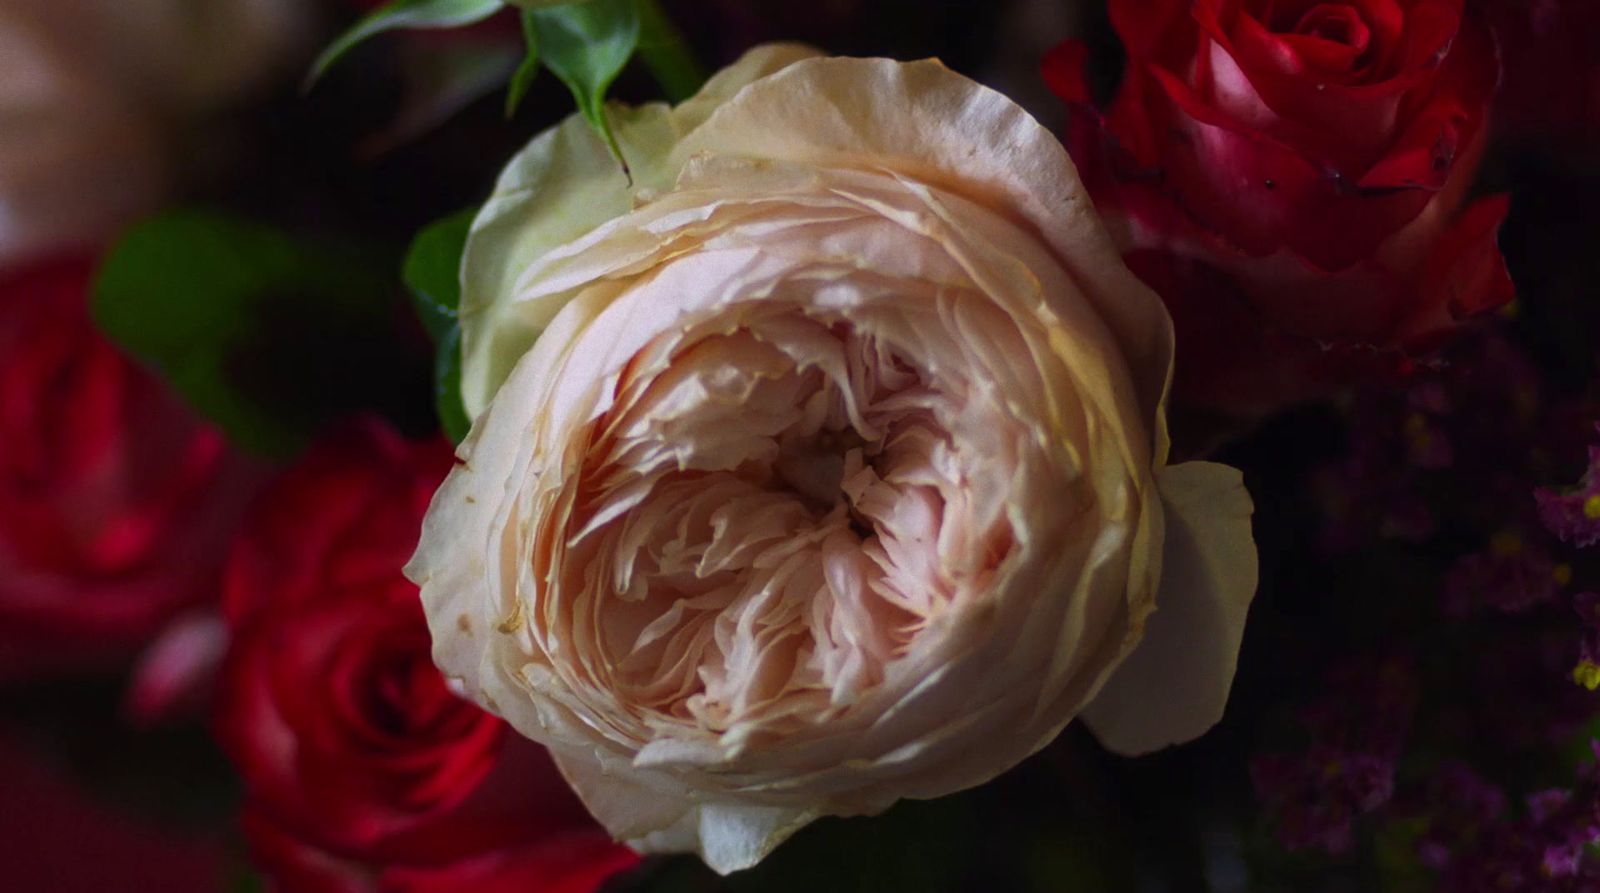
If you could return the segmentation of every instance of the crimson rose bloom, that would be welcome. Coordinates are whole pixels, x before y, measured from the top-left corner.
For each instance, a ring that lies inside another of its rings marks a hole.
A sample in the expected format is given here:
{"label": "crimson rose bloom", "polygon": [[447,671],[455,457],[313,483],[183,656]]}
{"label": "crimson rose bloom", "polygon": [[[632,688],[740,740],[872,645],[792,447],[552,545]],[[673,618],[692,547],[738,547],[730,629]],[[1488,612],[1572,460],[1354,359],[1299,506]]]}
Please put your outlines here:
{"label": "crimson rose bloom", "polygon": [[0,277],[0,582],[0,678],[34,675],[43,671],[97,669],[125,661],[159,634],[179,612],[216,595],[216,572],[235,521],[247,500],[253,477],[227,449],[220,435],[186,410],[160,381],[134,364],[95,330],[86,308],[90,263],[74,260],[35,266]]}
{"label": "crimson rose bloom", "polygon": [[1486,111],[1499,73],[1494,46],[1485,26],[1457,0],[1112,0],[1109,13],[1129,52],[1123,83],[1103,118],[1090,107],[1081,44],[1064,44],[1045,63],[1046,79],[1075,108],[1068,142],[1097,204],[1122,243],[1130,265],[1166,299],[1179,329],[1178,386],[1180,396],[1203,406],[1250,414],[1314,393],[1380,350],[1425,350],[1465,317],[1503,303],[1514,294],[1494,241],[1508,206],[1503,198],[1486,199],[1461,212],[1484,143]]}
{"label": "crimson rose bloom", "polygon": [[225,570],[225,612],[236,637],[225,663],[219,696],[218,737],[244,777],[247,798],[243,825],[257,859],[278,889],[295,893],[451,893],[586,893],[637,857],[609,840],[573,797],[540,746],[504,731],[503,722],[451,693],[432,661],[429,635],[416,588],[401,575],[433,491],[451,467],[451,449],[443,442],[409,444],[377,422],[367,422],[323,444],[281,478],[249,519]]}

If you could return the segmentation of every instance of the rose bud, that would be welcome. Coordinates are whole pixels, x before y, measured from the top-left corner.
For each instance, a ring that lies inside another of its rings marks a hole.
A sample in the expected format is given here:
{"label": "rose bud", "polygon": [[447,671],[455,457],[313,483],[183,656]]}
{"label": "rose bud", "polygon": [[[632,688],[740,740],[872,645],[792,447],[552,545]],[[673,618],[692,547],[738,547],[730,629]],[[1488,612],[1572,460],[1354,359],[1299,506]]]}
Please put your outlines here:
{"label": "rose bud", "polygon": [[428,631],[415,588],[400,572],[413,547],[429,496],[450,465],[449,448],[441,442],[411,444],[373,420],[328,440],[287,473],[255,508],[227,565],[225,611],[234,635],[219,691],[216,733],[243,777],[247,797],[242,824],[257,862],[278,890],[307,891],[555,891],[585,893],[636,859],[597,828],[563,784],[542,747],[503,731],[503,722],[451,693],[430,658]]}
{"label": "rose bud", "polygon": [[1122,84],[1103,116],[1090,104],[1082,45],[1068,42],[1046,59],[1045,77],[1073,110],[1068,142],[1093,197],[1134,270],[1160,293],[1173,312],[1178,331],[1177,396],[1187,404],[1247,416],[1324,392],[1351,377],[1406,363],[1406,352],[1426,352],[1465,318],[1507,302],[1514,294],[1495,241],[1508,206],[1504,197],[1484,199],[1462,211],[1485,141],[1487,108],[1499,74],[1494,44],[1484,24],[1457,0],[1310,3],[1261,0],[1112,0],[1110,16],[1129,53]]}
{"label": "rose bud", "polygon": [[195,418],[161,382],[125,356],[95,330],[86,308],[90,264],[76,261],[38,265],[0,278],[0,468],[0,678],[31,677],[45,672],[109,670],[131,659],[187,609],[216,600],[218,570],[230,534],[255,484],[255,473],[228,449],[217,431]]}
{"label": "rose bud", "polygon": [[819,58],[800,46],[767,46],[753,51],[683,105],[611,109],[631,180],[578,117],[537,137],[510,165],[472,228],[463,263],[463,398],[476,423],[430,509],[409,575],[421,585],[439,666],[481,704],[545,745],[600,822],[640,851],[696,851],[719,872],[747,867],[817,816],[875,814],[902,798],[932,798],[985,782],[1041,748],[1081,712],[1106,745],[1133,754],[1200,736],[1222,715],[1257,571],[1248,497],[1236,470],[1203,462],[1168,467],[1163,400],[1173,357],[1169,321],[1160,301],[1122,265],[1057,139],[1008,99],[932,62]]}

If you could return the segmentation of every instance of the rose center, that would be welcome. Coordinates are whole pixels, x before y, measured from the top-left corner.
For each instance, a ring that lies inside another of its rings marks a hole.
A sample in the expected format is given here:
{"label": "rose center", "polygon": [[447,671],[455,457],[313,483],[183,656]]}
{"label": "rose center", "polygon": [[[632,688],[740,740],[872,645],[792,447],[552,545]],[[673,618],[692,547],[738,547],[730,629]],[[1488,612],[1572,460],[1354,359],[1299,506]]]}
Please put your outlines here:
{"label": "rose center", "polygon": [[1365,52],[1371,43],[1371,30],[1356,10],[1349,6],[1337,4],[1321,4],[1307,11],[1293,28],[1293,33],[1315,38],[1348,47],[1357,54]]}
{"label": "rose center", "polygon": [[599,420],[575,491],[572,525],[547,539],[561,553],[535,559],[535,573],[560,567],[559,591],[604,593],[577,610],[596,613],[594,652],[576,658],[608,674],[608,684],[653,721],[741,737],[806,729],[807,716],[845,708],[884,679],[886,666],[907,652],[922,630],[981,588],[1015,543],[1005,513],[970,506],[973,482],[1000,493],[1006,482],[988,479],[1005,462],[972,462],[971,440],[999,436],[1009,425],[989,401],[969,401],[964,384],[948,389],[881,339],[838,321],[801,313],[764,311],[732,332],[715,325],[679,341],[659,366],[639,358],[617,385],[615,405]]}
{"label": "rose center", "polygon": [[847,457],[852,450],[859,450],[868,443],[853,429],[823,430],[811,438],[795,437],[783,438],[774,468],[780,479],[817,509],[827,510],[838,502],[846,469]]}

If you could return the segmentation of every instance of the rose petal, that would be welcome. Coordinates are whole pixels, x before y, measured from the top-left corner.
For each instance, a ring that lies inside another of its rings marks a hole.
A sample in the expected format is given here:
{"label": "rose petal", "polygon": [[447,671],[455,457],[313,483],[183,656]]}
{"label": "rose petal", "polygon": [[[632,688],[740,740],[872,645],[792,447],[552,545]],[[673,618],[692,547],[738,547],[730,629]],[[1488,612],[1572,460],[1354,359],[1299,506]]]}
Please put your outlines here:
{"label": "rose petal", "polygon": [[1499,81],[1499,67],[1492,35],[1480,17],[1472,14],[1463,20],[1425,106],[1414,114],[1409,124],[1388,147],[1386,153],[1361,177],[1359,185],[1366,189],[1420,188],[1441,191],[1459,167],[1476,168],[1471,150],[1480,137],[1484,121],[1483,110]]}
{"label": "rose petal", "polygon": [[[933,60],[906,64],[880,59],[829,58],[800,63],[754,85],[674,150],[681,162],[702,150],[846,168],[864,159],[974,199],[986,206],[1013,209],[1066,263],[1078,285],[1116,337],[1136,386],[1140,417],[1152,418],[1164,397],[1172,347],[1170,323],[1158,298],[1129,272],[1095,214],[1081,212],[1086,198],[1069,155],[1051,132],[1002,94],[976,85]],[[795,120],[796,95],[811,98],[806,120]],[[881,114],[882,107],[898,109],[895,115]]]}
{"label": "rose petal", "polygon": [[695,852],[714,870],[724,875],[753,866],[799,829],[817,817],[815,812],[791,808],[697,800],[684,796],[666,795],[603,770],[597,762],[589,758],[568,759],[557,757],[557,764],[591,812],[617,837],[642,854]]}
{"label": "rose petal", "polygon": [[1233,679],[1248,609],[1257,588],[1257,559],[1249,528],[1253,505],[1238,470],[1213,463],[1193,462],[1166,468],[1158,477],[1167,513],[1166,545],[1156,612],[1146,622],[1144,637],[1082,715],[1103,746],[1126,755],[1140,755],[1200,737],[1222,717]]}
{"label": "rose petal", "polygon": [[1087,78],[1088,45],[1081,40],[1068,40],[1058,45],[1047,54],[1041,65],[1041,72],[1048,86],[1059,98],[1068,103],[1088,103],[1093,101]]}
{"label": "rose petal", "polygon": [[1412,339],[1428,339],[1453,328],[1462,320],[1509,303],[1516,295],[1516,289],[1498,245],[1499,232],[1510,210],[1510,195],[1497,195],[1481,199],[1467,208],[1453,227],[1440,238],[1424,267],[1421,281],[1424,285],[1419,312],[1406,324],[1405,335]]}

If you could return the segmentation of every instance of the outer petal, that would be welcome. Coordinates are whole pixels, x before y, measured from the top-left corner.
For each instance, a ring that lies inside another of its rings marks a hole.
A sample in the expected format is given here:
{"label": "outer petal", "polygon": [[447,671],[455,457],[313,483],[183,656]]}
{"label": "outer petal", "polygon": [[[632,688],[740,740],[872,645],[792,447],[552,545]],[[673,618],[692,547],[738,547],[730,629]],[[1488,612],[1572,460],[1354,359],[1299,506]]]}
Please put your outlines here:
{"label": "outer petal", "polygon": [[721,105],[749,83],[818,52],[793,43],[760,46],[712,79],[696,97],[674,109],[660,103],[633,108],[614,104],[607,109],[623,155],[630,165],[631,181],[587,122],[577,114],[537,138],[510,162],[474,223],[462,267],[463,399],[469,417],[480,416],[512,368],[566,302],[516,302],[518,276],[548,250],[569,242],[632,209],[636,197],[671,186],[679,171],[669,163],[673,148]]}
{"label": "outer petal", "polygon": [[1451,330],[1463,319],[1501,306],[1516,298],[1516,289],[1498,246],[1499,231],[1510,209],[1510,196],[1502,194],[1481,199],[1473,203],[1437,242],[1423,269],[1421,304],[1402,332],[1409,339],[1425,341]]}
{"label": "outer petal", "polygon": [[[487,707],[504,688],[504,676],[485,659],[490,630],[484,628],[486,618],[503,616],[506,610],[495,603],[500,593],[497,568],[489,567],[489,559],[498,553],[492,539],[496,519],[504,510],[507,484],[526,462],[526,450],[519,448],[520,425],[509,413],[487,417],[458,448],[459,463],[436,492],[424,521],[417,551],[403,572],[418,585],[432,635],[434,661],[446,676],[463,686],[466,693]],[[508,389],[507,400],[529,400],[530,383],[517,390]],[[508,707],[520,703],[510,699]]]}
{"label": "outer petal", "polygon": [[538,137],[511,162],[473,224],[462,266],[461,316],[463,336],[462,390],[465,409],[472,419],[481,415],[516,362],[559,311],[563,303],[513,304],[520,272],[553,247],[573,239],[630,210],[634,191],[660,178],[649,160],[669,150],[675,138],[668,108],[658,103],[636,108],[611,107],[607,110],[623,155],[630,160],[636,179],[633,185],[586,123],[576,116]]}
{"label": "outer petal", "polygon": [[1158,478],[1167,515],[1163,578],[1155,613],[1147,622],[1143,639],[1082,715],[1103,746],[1126,755],[1144,754],[1199,737],[1222,717],[1233,679],[1248,609],[1256,589],[1258,576],[1256,550],[1251,531],[1252,503],[1237,469],[1213,463],[1193,462],[1162,469]]}
{"label": "outer petal", "polygon": [[593,815],[614,835],[642,854],[696,852],[709,867],[723,875],[752,867],[802,827],[819,816],[818,812],[782,806],[693,800],[659,792],[609,772],[592,759],[582,755],[575,759],[557,758],[557,764]]}

